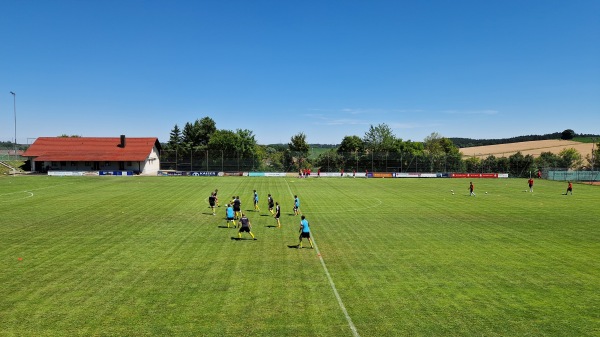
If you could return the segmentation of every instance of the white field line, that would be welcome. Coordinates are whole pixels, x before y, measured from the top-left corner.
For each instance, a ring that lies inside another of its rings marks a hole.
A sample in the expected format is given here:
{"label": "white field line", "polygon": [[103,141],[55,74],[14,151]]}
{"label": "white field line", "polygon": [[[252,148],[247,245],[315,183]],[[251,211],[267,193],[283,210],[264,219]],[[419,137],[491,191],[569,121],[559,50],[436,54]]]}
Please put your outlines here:
{"label": "white field line", "polygon": [[8,196],[10,195],[22,193],[26,193],[30,194],[24,197],[11,199],[10,200],[0,201],[1,202],[8,202],[30,198],[34,196],[34,193],[31,191],[35,191],[53,188],[60,186],[69,185],[74,184],[72,183],[68,183],[66,184],[54,185],[40,188],[31,190],[19,191],[1,194],[0,193],[0,197]]}
{"label": "white field line", "polygon": [[[331,287],[341,309],[346,319],[354,337],[360,337],[360,336],[339,294],[332,278],[330,274],[323,258],[318,248],[314,235],[311,235],[311,239],[312,239],[315,250],[323,268],[328,280]],[[286,179],[286,183],[289,191],[293,198],[294,195]]]}
{"label": "white field line", "polygon": [[20,191],[18,192],[14,192],[0,195],[0,197],[20,193],[25,193],[29,194],[19,198],[12,198],[8,200],[6,200],[0,201],[4,203],[19,200],[21,200],[33,197],[34,195],[32,192],[28,191]]}

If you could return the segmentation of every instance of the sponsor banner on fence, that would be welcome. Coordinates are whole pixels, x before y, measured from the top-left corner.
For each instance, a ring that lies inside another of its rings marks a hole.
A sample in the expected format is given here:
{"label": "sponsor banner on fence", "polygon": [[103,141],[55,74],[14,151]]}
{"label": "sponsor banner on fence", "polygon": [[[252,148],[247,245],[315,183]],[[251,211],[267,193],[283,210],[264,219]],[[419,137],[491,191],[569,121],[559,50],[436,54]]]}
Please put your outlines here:
{"label": "sponsor banner on fence", "polygon": [[450,178],[498,178],[500,174],[496,173],[452,173]]}
{"label": "sponsor banner on fence", "polygon": [[131,171],[99,171],[99,175],[104,176],[133,176],[133,172]]}
{"label": "sponsor banner on fence", "polygon": [[162,176],[218,176],[220,172],[212,171],[159,171],[158,170],[157,175]]}
{"label": "sponsor banner on fence", "polygon": [[188,173],[191,176],[218,176],[219,174],[219,172],[213,171],[193,171]]}
{"label": "sponsor banner on fence", "polygon": [[243,172],[223,172],[223,176],[243,176]]}
{"label": "sponsor banner on fence", "polygon": [[393,177],[392,173],[380,172],[374,172],[373,174],[372,172],[372,177],[375,178],[391,178]]}
{"label": "sponsor banner on fence", "polygon": [[418,173],[407,173],[409,172],[404,173],[400,173],[396,172],[398,173],[392,173],[393,177],[398,178],[418,178],[420,174]]}
{"label": "sponsor banner on fence", "polygon": [[48,171],[48,175],[51,176],[84,176],[86,172],[80,171]]}
{"label": "sponsor banner on fence", "polygon": [[264,173],[264,176],[269,177],[285,177],[286,175],[286,173],[284,172],[268,172]]}
{"label": "sponsor banner on fence", "polygon": [[287,176],[287,173],[283,172],[248,172],[248,176],[251,177],[283,177]]}

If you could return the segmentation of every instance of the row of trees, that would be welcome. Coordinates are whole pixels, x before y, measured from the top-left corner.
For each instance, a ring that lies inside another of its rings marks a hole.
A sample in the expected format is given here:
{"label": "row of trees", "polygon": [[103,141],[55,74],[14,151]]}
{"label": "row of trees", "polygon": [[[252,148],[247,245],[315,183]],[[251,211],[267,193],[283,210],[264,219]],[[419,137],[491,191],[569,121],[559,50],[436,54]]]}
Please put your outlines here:
{"label": "row of trees", "polygon": [[583,158],[575,149],[565,149],[558,155],[548,152],[535,159],[530,155],[514,154],[508,157],[489,156],[483,159],[475,157],[463,159],[458,147],[451,140],[433,132],[421,142],[405,141],[395,136],[388,124],[371,125],[368,130],[362,137],[355,135],[344,137],[338,147],[321,149],[319,156],[310,156],[311,148],[304,133],[299,133],[291,137],[289,144],[258,145],[252,131],[239,129],[235,131],[218,129],[214,121],[207,116],[192,123],[186,123],[182,131],[176,124],[171,131],[169,142],[164,145],[161,157],[162,169],[197,170],[220,170],[231,171],[242,170],[267,171],[295,171],[306,168],[327,171],[350,171],[424,172],[502,172],[517,176],[527,176],[529,172],[548,167],[575,168],[600,167],[598,149],[592,157]]}
{"label": "row of trees", "polygon": [[548,140],[562,139],[563,140],[571,140],[577,136],[582,137],[594,137],[594,135],[581,134],[577,135],[573,129],[567,129],[561,132],[558,132],[541,135],[529,135],[498,139],[481,139],[459,138],[450,138],[455,145],[461,148],[467,147],[492,145],[513,143],[529,141]]}

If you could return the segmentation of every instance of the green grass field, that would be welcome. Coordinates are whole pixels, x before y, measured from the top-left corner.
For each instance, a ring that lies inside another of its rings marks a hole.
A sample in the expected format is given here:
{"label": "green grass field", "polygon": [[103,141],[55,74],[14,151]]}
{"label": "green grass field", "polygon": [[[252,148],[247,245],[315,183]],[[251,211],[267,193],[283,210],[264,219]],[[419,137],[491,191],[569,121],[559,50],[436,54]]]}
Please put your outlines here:
{"label": "green grass field", "polygon": [[[566,183],[537,180],[534,193],[528,193],[526,179],[474,179],[477,197],[468,197],[468,179],[386,179],[202,177],[23,177],[0,177],[0,336],[426,336],[600,336],[600,187],[576,184],[573,195],[565,196]],[[225,227],[224,206],[212,217],[206,198],[217,187],[222,206],[232,195],[240,195],[244,210],[252,210],[252,189],[259,190],[261,213],[248,211],[257,240],[232,240],[237,230]],[[317,249],[297,249],[299,217],[292,216],[293,193],[301,198],[301,210],[310,222]],[[267,213],[266,196],[270,192],[282,205],[282,229],[275,228],[275,220]]]}

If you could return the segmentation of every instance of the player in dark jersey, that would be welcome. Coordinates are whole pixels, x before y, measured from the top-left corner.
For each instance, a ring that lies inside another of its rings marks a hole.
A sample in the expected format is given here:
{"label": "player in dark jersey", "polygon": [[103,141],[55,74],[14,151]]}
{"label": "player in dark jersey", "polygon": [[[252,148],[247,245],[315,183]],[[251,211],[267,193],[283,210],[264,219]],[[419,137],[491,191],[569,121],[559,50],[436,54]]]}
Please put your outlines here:
{"label": "player in dark jersey", "polygon": [[253,239],[256,240],[255,236],[254,235],[251,231],[251,227],[252,227],[250,220],[248,219],[244,213],[242,213],[241,216],[240,220],[238,224],[239,231],[238,232],[238,238],[241,238],[242,232],[248,232]]}
{"label": "player in dark jersey", "polygon": [[235,219],[239,219],[241,214],[241,202],[239,196],[237,196],[234,201],[233,203],[233,207],[235,214]]}
{"label": "player in dark jersey", "polygon": [[281,214],[281,208],[278,202],[276,202],[275,211],[274,217],[275,217],[277,222],[278,228],[281,228],[280,218]]}
{"label": "player in dark jersey", "polygon": [[208,199],[209,205],[212,211],[212,215],[217,215],[215,214],[215,210],[216,198],[214,192],[212,192]]}
{"label": "player in dark jersey", "polygon": [[274,214],[273,210],[274,206],[274,202],[272,197],[271,194],[268,194],[268,199],[267,197],[268,205],[268,209],[271,214]]}

